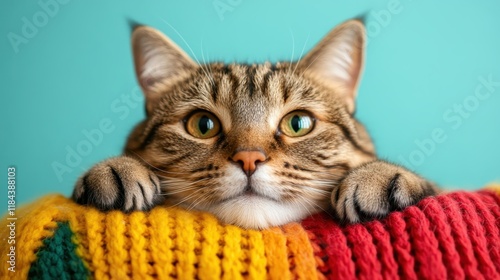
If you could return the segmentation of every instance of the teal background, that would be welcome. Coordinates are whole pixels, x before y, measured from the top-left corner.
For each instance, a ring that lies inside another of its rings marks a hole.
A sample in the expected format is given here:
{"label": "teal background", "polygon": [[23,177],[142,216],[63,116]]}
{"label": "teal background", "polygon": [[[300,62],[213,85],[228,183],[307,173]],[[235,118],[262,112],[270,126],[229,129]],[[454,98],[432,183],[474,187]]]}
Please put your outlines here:
{"label": "teal background", "polygon": [[[142,102],[134,74],[130,46],[130,21],[136,21],[162,30],[192,56],[202,60],[244,61],[255,62],[298,59],[303,48],[306,52],[334,26],[349,18],[365,15],[369,38],[365,71],[359,92],[357,116],[367,125],[375,141],[381,157],[400,163],[407,161],[412,169],[444,186],[455,188],[475,189],[500,178],[500,125],[500,86],[485,100],[481,100],[460,125],[442,117],[455,104],[470,103],[481,76],[500,82],[500,1],[432,1],[428,0],[372,1],[279,1],[249,0],[127,1],[67,0],[67,4],[58,4],[58,8],[27,42],[19,44],[17,54],[8,37],[11,32],[23,37],[23,16],[32,22],[34,14],[43,19],[41,4],[54,1],[22,1],[6,0],[0,2],[0,86],[1,90],[0,131],[0,197],[1,213],[6,210],[7,166],[17,167],[17,203],[24,203],[47,193],[58,192],[69,195],[78,176],[98,161],[119,154],[129,131],[144,115]],[[67,147],[75,148],[86,139],[82,131],[97,129],[103,119],[111,123],[112,131],[105,134],[86,156],[59,180],[52,166],[55,161],[66,165]],[[434,142],[435,146],[423,159],[410,160],[411,153],[415,157],[419,148],[415,142],[431,137],[437,127],[447,136],[442,144]],[[215,7],[225,5],[228,9],[220,16]]]}

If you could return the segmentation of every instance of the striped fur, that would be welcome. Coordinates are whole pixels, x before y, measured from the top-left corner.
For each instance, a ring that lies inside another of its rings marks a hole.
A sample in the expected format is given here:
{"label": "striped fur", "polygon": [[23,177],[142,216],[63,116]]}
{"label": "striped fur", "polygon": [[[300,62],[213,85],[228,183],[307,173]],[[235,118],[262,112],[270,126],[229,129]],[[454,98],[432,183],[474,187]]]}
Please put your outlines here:
{"label": "striped fur", "polygon": [[[349,21],[335,29],[314,49],[300,61],[257,64],[231,64],[213,63],[201,65],[195,63],[168,39],[154,29],[141,27],[134,32],[133,43],[137,75],[146,96],[147,118],[135,127],[128,139],[124,156],[110,159],[96,165],[78,181],[73,195],[76,201],[103,209],[142,210],[161,203],[212,212],[224,222],[248,228],[264,228],[298,220],[317,211],[330,211],[350,223],[385,216],[389,211],[406,207],[435,192],[436,188],[420,177],[401,167],[377,160],[374,147],[366,130],[354,117],[354,100],[363,62],[364,30],[358,21]],[[192,112],[206,111],[216,115],[223,129],[213,138],[201,139],[186,133],[186,122]],[[310,133],[300,137],[288,137],[279,128],[282,118],[289,113],[297,110],[309,112],[314,120],[314,127]],[[247,150],[258,151],[265,155],[265,161],[259,162],[253,175],[247,176],[238,163],[231,160],[235,153]],[[341,66],[330,67],[328,63]]]}

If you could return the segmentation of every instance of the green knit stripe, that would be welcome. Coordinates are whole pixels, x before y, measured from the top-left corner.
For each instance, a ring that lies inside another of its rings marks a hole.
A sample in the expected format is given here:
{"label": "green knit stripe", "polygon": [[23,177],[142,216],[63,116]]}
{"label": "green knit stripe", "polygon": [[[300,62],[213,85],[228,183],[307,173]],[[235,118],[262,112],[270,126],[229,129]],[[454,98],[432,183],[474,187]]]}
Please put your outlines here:
{"label": "green knit stripe", "polygon": [[77,246],[72,242],[73,233],[67,223],[58,223],[58,227],[53,236],[44,240],[44,244],[37,253],[37,258],[30,268],[28,278],[31,279],[41,279],[45,280],[58,279],[64,280],[77,279],[89,279],[89,272],[82,261],[77,255],[75,251]]}

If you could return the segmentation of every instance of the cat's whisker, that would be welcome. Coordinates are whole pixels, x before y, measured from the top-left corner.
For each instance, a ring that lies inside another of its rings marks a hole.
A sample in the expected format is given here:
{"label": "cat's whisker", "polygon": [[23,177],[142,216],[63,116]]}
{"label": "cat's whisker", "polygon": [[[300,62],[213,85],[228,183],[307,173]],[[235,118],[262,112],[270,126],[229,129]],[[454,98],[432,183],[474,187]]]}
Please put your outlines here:
{"label": "cat's whisker", "polygon": [[[177,206],[181,204],[195,196],[196,192],[196,191],[191,194],[185,197],[180,201],[177,203],[173,205],[169,206],[169,208]],[[202,189],[198,190],[199,191]]]}
{"label": "cat's whisker", "polygon": [[198,192],[202,191],[204,189],[199,189],[195,191],[194,192],[187,196],[183,199],[177,203],[173,205],[169,206],[169,208],[171,208],[179,205],[190,199],[195,196]]}
{"label": "cat's whisker", "polygon": [[159,172],[166,173],[167,173],[167,175],[163,175],[155,173],[158,177],[163,178],[170,179],[178,179],[175,177],[167,176],[170,175],[183,175],[183,176],[187,175],[191,175],[193,173],[185,172],[187,173],[181,172],[171,172],[159,170]]}
{"label": "cat's whisker", "polygon": [[[307,66],[302,73],[305,73],[310,66],[314,64],[314,62],[321,56],[317,55],[316,56]],[[303,74],[302,75],[303,77]]]}
{"label": "cat's whisker", "polygon": [[[211,76],[212,82],[213,80],[215,84],[213,70],[211,65],[209,63],[207,66],[207,70],[208,69]],[[211,60],[208,58],[208,53],[207,56],[207,60]]]}
{"label": "cat's whisker", "polygon": [[[203,37],[201,40],[201,46],[200,46],[203,63],[204,64],[200,66],[203,68],[204,66],[206,71],[204,71],[209,79],[210,79],[212,86],[215,86],[215,83],[211,69],[207,63],[206,64],[203,48]],[[209,74],[210,72],[210,76]]]}
{"label": "cat's whisker", "polygon": [[315,185],[317,186],[324,187],[332,187],[339,184],[338,183],[336,180],[328,180],[316,179],[312,179],[310,182]]}
{"label": "cat's whisker", "polygon": [[[293,33],[293,32],[291,29],[289,30],[292,37],[292,53],[290,61],[293,61],[294,54],[295,48],[295,41]],[[292,65],[292,64],[291,62],[288,68],[288,73],[290,73]]]}
{"label": "cat's whisker", "polygon": [[304,204],[303,205],[302,201],[298,200],[296,201],[308,212],[309,216],[312,216],[312,214],[308,207]]}
{"label": "cat's whisker", "polygon": [[[160,172],[168,174],[186,175],[189,175],[193,173],[187,172],[179,172],[169,171],[163,170],[159,168],[157,168],[148,163],[148,165],[154,168]],[[158,175],[156,176],[161,176],[161,175],[156,174]],[[164,177],[165,177],[167,176],[162,176]]]}
{"label": "cat's whisker", "polygon": [[295,64],[295,67],[292,73],[292,77],[295,72],[302,59],[303,54],[306,46],[309,39],[310,34],[308,34],[308,35],[301,51],[301,53],[299,57],[299,58]]}
{"label": "cat's whisker", "polygon": [[193,186],[188,188],[176,189],[174,190],[161,193],[158,195],[167,196],[181,193],[195,190],[200,188]]}
{"label": "cat's whisker", "polygon": [[331,191],[324,190],[315,188],[308,186],[303,185],[300,187],[308,189],[310,191],[315,192],[326,195],[331,195]]}
{"label": "cat's whisker", "polygon": [[170,177],[166,177],[165,184],[171,186],[171,184],[178,184],[193,185],[203,181],[210,180],[210,178],[205,178],[199,179],[195,181],[188,181],[184,179]]}
{"label": "cat's whisker", "polygon": [[160,20],[162,21],[170,27],[181,39],[186,45],[189,49],[195,60],[200,64],[199,60],[198,59],[193,51],[191,47],[184,38],[177,30],[176,28],[175,28],[168,22],[162,18],[160,16]]}
{"label": "cat's whisker", "polygon": [[200,196],[192,202],[188,208],[187,209],[188,211],[196,208],[197,204],[198,205],[205,200],[206,196],[200,195],[202,196]]}
{"label": "cat's whisker", "polygon": [[197,185],[199,182],[209,180],[209,178],[204,178],[193,182],[189,182],[184,180],[175,178],[176,179],[169,180],[167,180],[161,183],[166,186],[164,187],[173,191],[169,191],[166,193],[161,193],[161,195],[168,195],[180,193],[200,188],[201,187]]}
{"label": "cat's whisker", "polygon": [[307,199],[303,201],[309,204],[309,205],[313,207],[315,206],[322,210],[323,212],[328,214],[334,221],[335,219],[335,217],[331,215],[330,211],[328,211],[324,209],[316,203],[311,201],[308,201]]}
{"label": "cat's whisker", "polygon": [[181,39],[186,45],[190,51],[193,56],[193,57],[201,68],[204,73],[208,76],[209,76],[203,67],[199,60],[196,56],[194,52],[191,47],[184,38],[172,25],[162,18],[160,16],[160,19],[172,29]]}
{"label": "cat's whisker", "polygon": [[175,186],[169,185],[168,189],[170,189],[166,192],[161,194],[163,195],[167,195],[181,193],[183,192],[192,190],[200,188],[198,187],[200,186],[193,185],[179,186]]}
{"label": "cat's whisker", "polygon": [[164,196],[176,194],[188,191],[191,191],[199,188],[196,186],[189,186],[191,187],[179,188],[175,188],[171,190],[168,190],[159,194],[160,195],[164,195]]}
{"label": "cat's whisker", "polygon": [[[151,164],[142,157],[136,152],[132,150],[133,153],[138,157],[145,163],[152,168],[156,170],[160,171],[164,173],[172,174],[187,175],[192,173],[186,172],[176,172],[163,170]],[[156,175],[160,177],[160,175],[156,174]]]}
{"label": "cat's whisker", "polygon": [[199,188],[198,186],[193,185],[189,186],[175,187],[171,188],[173,187],[169,185],[169,189],[172,189],[172,191],[168,191],[163,193],[159,193],[162,195],[168,195],[180,193],[187,191],[193,190]]}

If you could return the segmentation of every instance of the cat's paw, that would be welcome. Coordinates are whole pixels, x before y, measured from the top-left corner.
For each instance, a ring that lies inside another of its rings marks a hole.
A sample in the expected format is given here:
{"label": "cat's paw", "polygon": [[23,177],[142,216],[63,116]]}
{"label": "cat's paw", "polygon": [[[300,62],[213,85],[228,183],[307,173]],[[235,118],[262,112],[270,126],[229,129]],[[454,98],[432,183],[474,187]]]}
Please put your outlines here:
{"label": "cat's paw", "polygon": [[162,202],[160,185],[160,181],[156,175],[136,160],[125,156],[112,158],[99,163],[94,166],[77,181],[73,194],[73,199],[78,203],[84,205],[90,205],[102,210],[121,210],[125,212],[136,210],[148,210],[154,206]]}
{"label": "cat's paw", "polygon": [[348,174],[342,181],[339,187],[333,191],[331,199],[333,208],[341,221],[351,223],[367,221],[387,216],[390,212],[403,209],[418,202],[428,196],[436,194],[437,188],[432,184],[415,174],[402,167],[381,161],[374,161],[352,170]]}

